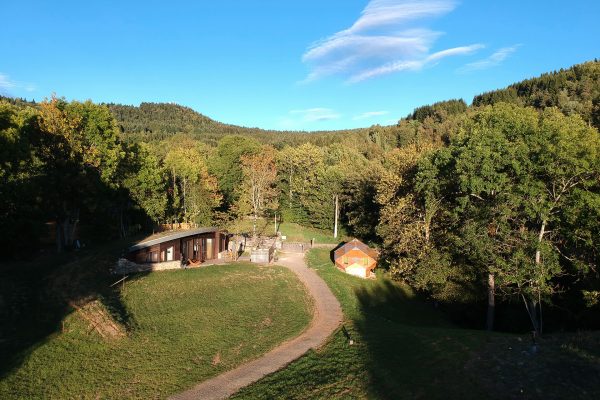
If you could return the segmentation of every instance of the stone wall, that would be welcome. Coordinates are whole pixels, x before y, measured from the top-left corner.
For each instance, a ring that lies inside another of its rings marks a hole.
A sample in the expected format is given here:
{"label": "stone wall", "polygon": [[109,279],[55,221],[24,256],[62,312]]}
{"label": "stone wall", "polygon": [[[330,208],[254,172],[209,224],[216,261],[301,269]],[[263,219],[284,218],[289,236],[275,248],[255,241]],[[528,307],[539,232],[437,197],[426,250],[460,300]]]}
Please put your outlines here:
{"label": "stone wall", "polygon": [[145,263],[141,264],[135,263],[123,258],[118,260],[116,267],[113,271],[113,273],[122,275],[130,273],[141,272],[147,272],[167,270],[177,269],[181,269],[181,264],[180,260],[164,262],[156,263]]}

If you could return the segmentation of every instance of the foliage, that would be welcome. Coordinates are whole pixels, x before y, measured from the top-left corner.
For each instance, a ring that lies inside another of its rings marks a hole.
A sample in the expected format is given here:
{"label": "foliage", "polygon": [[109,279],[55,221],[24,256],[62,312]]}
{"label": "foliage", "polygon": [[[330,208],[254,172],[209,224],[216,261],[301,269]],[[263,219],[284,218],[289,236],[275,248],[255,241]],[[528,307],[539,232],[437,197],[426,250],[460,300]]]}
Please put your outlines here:
{"label": "foliage", "polygon": [[432,118],[438,122],[445,120],[448,116],[461,114],[467,111],[467,105],[463,99],[455,99],[438,102],[431,105],[422,106],[415,109],[406,119],[411,120],[416,120],[422,123],[428,118]]}
{"label": "foliage", "polygon": [[[435,136],[423,135],[419,132],[432,117],[426,116],[423,122],[402,121],[400,125],[413,129],[416,137],[401,148],[386,153],[383,158],[383,171],[377,178],[375,201],[379,217],[376,231],[382,242],[382,255],[393,275],[439,299],[469,301],[483,299],[487,289],[491,304],[496,293],[505,298],[523,298],[538,330],[537,313],[542,299],[550,300],[565,274],[585,276],[596,269],[597,258],[598,202],[600,140],[597,131],[589,127],[577,116],[566,117],[555,109],[537,110],[500,103],[494,106],[470,110],[466,113],[437,124],[437,129],[449,121],[453,128],[448,133],[449,146],[442,146]],[[586,290],[595,289],[588,275]]]}
{"label": "foliage", "polygon": [[209,161],[209,171],[218,178],[219,189],[224,197],[225,205],[230,206],[236,203],[239,198],[239,193],[237,189],[243,182],[243,173],[241,165],[241,156],[259,153],[261,147],[260,143],[254,139],[242,136],[236,135],[234,136],[225,136],[219,142],[215,153]]}
{"label": "foliage", "polygon": [[241,156],[242,171],[244,177],[240,189],[238,211],[243,215],[252,214],[254,222],[253,235],[257,236],[256,225],[257,218],[265,216],[266,212],[276,210],[278,194],[276,183],[277,172],[275,164],[275,149],[269,146],[264,146],[260,153]]}
{"label": "foliage", "polygon": [[264,129],[244,127],[221,123],[213,120],[189,108],[170,103],[141,103],[140,106],[132,106],[116,104],[107,104],[118,122],[121,133],[126,141],[149,142],[162,141],[177,134],[186,134],[198,141],[214,146],[226,136],[243,136],[279,148],[289,145],[298,146],[304,143],[310,143],[320,146],[325,146],[336,142],[345,141],[349,136],[355,141],[367,142],[368,129],[352,129],[333,132],[309,132],[264,130]]}
{"label": "foliage", "polygon": [[473,100],[473,105],[478,106],[494,104],[500,102],[507,102],[518,105],[527,106],[532,106],[538,109],[543,109],[549,107],[556,107],[567,115],[579,115],[587,122],[600,129],[600,62],[595,60],[555,72],[543,74],[542,76],[517,83],[506,88],[478,95]]}
{"label": "foliage", "polygon": [[177,215],[183,222],[210,225],[213,219],[213,211],[220,205],[222,197],[218,191],[217,179],[209,174],[207,166],[197,145],[193,142],[187,143],[180,145],[169,150],[164,160],[165,167],[169,174],[169,191],[172,201],[173,216]]}

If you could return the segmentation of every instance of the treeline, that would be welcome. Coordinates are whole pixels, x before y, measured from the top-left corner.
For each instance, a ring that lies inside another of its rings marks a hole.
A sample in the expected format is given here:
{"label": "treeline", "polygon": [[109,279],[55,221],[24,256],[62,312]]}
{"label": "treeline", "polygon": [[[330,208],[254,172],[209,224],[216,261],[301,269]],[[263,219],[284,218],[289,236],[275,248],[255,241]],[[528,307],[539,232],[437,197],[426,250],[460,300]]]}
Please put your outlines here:
{"label": "treeline", "polygon": [[567,115],[577,114],[600,130],[600,62],[595,60],[577,65],[570,68],[544,74],[539,77],[522,81],[509,86],[507,88],[493,91],[476,96],[473,100],[473,106],[491,105],[500,102],[505,102],[525,106],[530,106],[540,109],[550,107],[556,107]]}
{"label": "treeline", "polygon": [[331,132],[311,132],[277,131],[237,126],[218,122],[211,119],[187,107],[169,103],[141,103],[140,106],[133,106],[114,104],[107,104],[116,118],[123,137],[127,141],[141,141],[148,142],[164,140],[176,134],[185,134],[197,140],[215,147],[219,140],[225,136],[232,135],[241,135],[251,137],[263,143],[280,148],[286,144],[297,145],[309,142],[318,145],[325,145],[344,140],[350,137],[354,140],[360,140],[365,135],[365,129],[344,130]]}
{"label": "treeline", "polygon": [[[488,303],[487,326],[493,327],[495,304],[522,303],[535,330],[542,330],[542,304],[554,304],[567,311],[562,317],[572,326],[594,326],[594,317],[600,310],[600,282],[598,275],[600,220],[600,137],[587,112],[587,96],[572,97],[583,105],[572,108],[548,107],[529,98],[539,97],[542,89],[513,101],[468,107],[461,99],[420,107],[394,126],[318,134],[254,132],[243,130],[238,135],[187,108],[170,105],[148,105],[120,109],[129,116],[115,119],[115,107],[53,99],[37,104],[14,100],[0,102],[0,194],[5,201],[1,205],[2,243],[4,254],[30,252],[48,221],[56,224],[58,250],[72,246],[77,225],[83,238],[125,236],[163,222],[189,222],[207,226],[246,216],[281,215],[284,220],[332,230],[336,198],[341,206],[341,220],[351,234],[381,247],[381,264],[396,278],[404,281],[440,302],[475,304]],[[600,86],[598,79],[575,68],[545,78],[562,82],[576,69],[586,84],[574,80],[573,87],[586,87],[592,98]],[[122,121],[135,121],[141,109],[153,109],[136,124],[124,129]],[[598,63],[586,63],[582,71],[596,70]],[[174,106],[178,112],[168,116]],[[135,140],[134,130],[142,135]]]}

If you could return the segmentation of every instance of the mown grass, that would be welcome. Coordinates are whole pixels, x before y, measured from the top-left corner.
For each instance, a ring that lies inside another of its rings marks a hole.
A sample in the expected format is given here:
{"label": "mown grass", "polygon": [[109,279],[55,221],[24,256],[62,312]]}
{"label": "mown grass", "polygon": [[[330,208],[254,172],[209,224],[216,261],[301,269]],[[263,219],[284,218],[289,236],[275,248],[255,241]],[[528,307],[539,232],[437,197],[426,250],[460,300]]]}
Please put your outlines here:
{"label": "mown grass", "polygon": [[[481,332],[456,330],[433,306],[419,300],[409,288],[395,284],[383,277],[375,281],[365,280],[341,273],[332,266],[328,249],[313,249],[308,254],[307,261],[327,283],[340,302],[345,316],[343,328],[332,336],[329,343],[318,352],[311,352],[284,369],[239,392],[235,397],[240,399],[281,398],[291,399],[374,398],[388,399],[407,398],[475,398],[483,395],[482,389],[464,377],[464,366],[471,352],[484,344],[484,336]],[[354,341],[354,345],[349,344],[348,336]],[[456,385],[458,381],[469,385]]]}
{"label": "mown grass", "polygon": [[[252,218],[245,218],[231,221],[224,225],[223,228],[234,234],[243,234],[252,235],[253,231],[253,225],[254,223]],[[260,235],[270,236],[274,235],[274,221],[264,218],[258,218],[256,224],[257,234]]]}
{"label": "mown grass", "polygon": [[[284,236],[286,236],[286,241],[291,242],[310,242],[313,238],[317,244],[337,244],[341,241],[348,239],[346,233],[341,226],[337,238],[333,238],[333,232],[305,226],[296,223],[288,222],[278,223],[278,230]],[[253,220],[249,218],[229,222],[223,227],[232,233],[243,233],[251,235],[253,231]],[[271,236],[275,235],[274,220],[265,218],[259,218],[256,225],[258,235]]]}
{"label": "mown grass", "polygon": [[[596,333],[563,336],[549,335],[541,341],[539,352],[532,355],[527,335],[510,335],[458,328],[449,322],[433,305],[421,300],[409,288],[392,282],[381,276],[375,281],[366,281],[340,272],[332,266],[327,249],[312,249],[307,256],[308,262],[327,283],[341,303],[345,317],[343,328],[334,334],[323,348],[316,352],[312,351],[287,367],[240,391],[234,399],[409,399],[556,398],[598,398],[600,394],[600,336]],[[355,342],[349,345],[349,337]]]}
{"label": "mown grass", "polygon": [[309,323],[311,316],[311,303],[304,287],[289,270],[279,267],[258,267],[249,263],[206,267],[201,269],[161,272],[142,276],[127,283],[120,295],[127,317],[128,335],[121,339],[106,340],[102,338],[76,313],[69,314],[64,320],[64,332],[55,332],[42,341],[24,351],[21,363],[3,376],[0,382],[0,399],[133,398],[163,398],[189,387],[198,382],[223,372],[264,353],[286,339],[298,335]]}
{"label": "mown grass", "polygon": [[286,240],[290,242],[310,242],[310,240],[314,238],[317,244],[321,243],[326,244],[336,244],[345,239],[345,234],[341,228],[338,234],[338,238],[334,238],[332,232],[322,230],[310,227],[306,227],[295,223],[284,222],[279,225],[279,230],[283,236],[286,236]]}

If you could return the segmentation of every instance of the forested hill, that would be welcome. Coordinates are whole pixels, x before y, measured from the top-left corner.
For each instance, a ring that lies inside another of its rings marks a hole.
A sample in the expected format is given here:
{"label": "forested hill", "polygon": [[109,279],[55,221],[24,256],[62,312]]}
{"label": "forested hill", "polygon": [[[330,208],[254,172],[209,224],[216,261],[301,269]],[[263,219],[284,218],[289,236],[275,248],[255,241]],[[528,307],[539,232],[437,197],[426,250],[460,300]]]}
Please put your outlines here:
{"label": "forested hill", "polygon": [[311,132],[278,131],[244,127],[222,123],[214,120],[199,113],[190,108],[172,103],[141,103],[140,106],[135,106],[115,104],[107,104],[118,122],[121,132],[126,140],[141,141],[147,142],[165,139],[178,133],[183,133],[207,144],[215,145],[223,136],[238,134],[254,137],[262,142],[275,145],[284,143],[297,145],[306,142],[324,145],[339,141],[350,133],[362,137],[366,133],[366,129],[359,129],[335,131]]}
{"label": "forested hill", "polygon": [[526,80],[511,85],[506,88],[489,92],[476,96],[473,100],[473,105],[477,106],[493,104],[500,102],[506,102],[524,106],[532,106],[539,109],[550,107],[558,107],[565,115],[578,114],[587,122],[600,129],[600,63],[597,59],[581,64],[575,65],[570,68],[544,74],[539,77]]}

